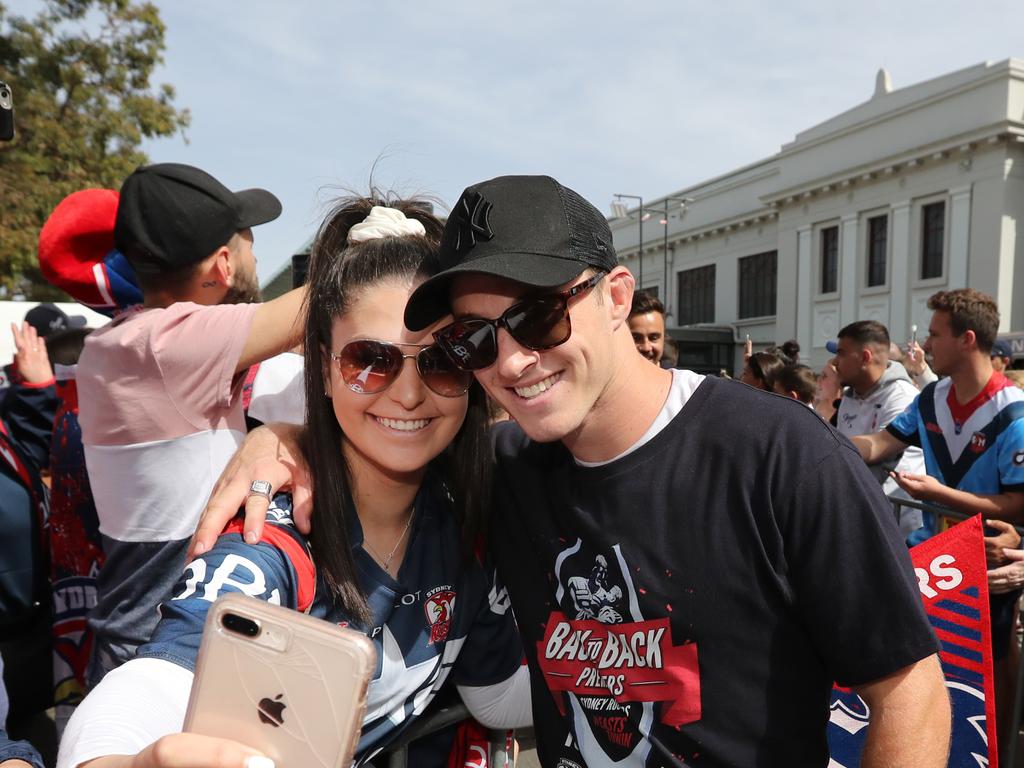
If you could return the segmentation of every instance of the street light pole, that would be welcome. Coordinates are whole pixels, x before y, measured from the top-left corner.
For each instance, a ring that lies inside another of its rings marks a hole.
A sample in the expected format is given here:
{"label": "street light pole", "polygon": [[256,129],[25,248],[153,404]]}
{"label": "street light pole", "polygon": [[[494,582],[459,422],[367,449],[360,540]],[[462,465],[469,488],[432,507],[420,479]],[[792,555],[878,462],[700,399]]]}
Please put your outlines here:
{"label": "street light pole", "polygon": [[639,290],[643,290],[643,233],[644,205],[642,196],[615,193],[614,197],[619,200],[624,199],[638,200],[638,280],[637,285]]}
{"label": "street light pole", "polygon": [[662,215],[661,222],[663,226],[663,288],[664,292],[663,303],[667,317],[672,315],[669,302],[670,291],[669,280],[668,254],[669,250],[668,244],[669,202],[679,202],[680,219],[685,216],[687,203],[693,202],[693,198],[668,196],[664,200],[664,208],[656,208],[648,207],[648,211],[653,211]]}

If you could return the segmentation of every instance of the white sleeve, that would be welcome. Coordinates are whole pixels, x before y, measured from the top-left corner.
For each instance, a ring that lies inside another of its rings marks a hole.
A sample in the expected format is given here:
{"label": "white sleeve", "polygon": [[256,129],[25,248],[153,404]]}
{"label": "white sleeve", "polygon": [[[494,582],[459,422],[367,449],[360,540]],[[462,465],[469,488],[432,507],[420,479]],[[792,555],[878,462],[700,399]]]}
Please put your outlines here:
{"label": "white sleeve", "polygon": [[152,658],[136,658],[108,673],[97,687],[88,694],[74,712],[63,734],[58,755],[57,768],[75,768],[84,762],[106,755],[134,755],[165,735],[181,731],[191,689],[193,672],[169,661]]}
{"label": "white sleeve", "polygon": [[485,686],[457,686],[459,694],[474,718],[486,727],[499,728],[519,728],[529,726],[533,724],[529,669],[524,664],[511,676],[501,683]]}

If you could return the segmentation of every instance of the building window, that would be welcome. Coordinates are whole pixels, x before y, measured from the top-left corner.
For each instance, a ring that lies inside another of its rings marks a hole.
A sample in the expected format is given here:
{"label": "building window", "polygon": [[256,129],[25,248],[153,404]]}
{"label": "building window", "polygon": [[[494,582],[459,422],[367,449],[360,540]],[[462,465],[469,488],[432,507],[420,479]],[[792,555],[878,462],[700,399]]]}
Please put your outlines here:
{"label": "building window", "polygon": [[739,318],[757,317],[774,315],[776,311],[777,251],[771,251],[739,259]]}
{"label": "building window", "polygon": [[881,215],[867,219],[867,239],[868,243],[867,264],[867,286],[872,287],[885,285],[886,281],[887,239],[888,235],[888,215]]}
{"label": "building window", "polygon": [[677,297],[678,315],[677,322],[680,326],[706,322],[715,322],[715,301],[716,271],[715,264],[703,267],[691,269],[678,273],[678,286]]}
{"label": "building window", "polygon": [[837,225],[820,229],[820,293],[824,294],[835,293],[838,289],[839,229]]}
{"label": "building window", "polygon": [[945,231],[945,202],[937,202],[922,206],[921,211],[922,228],[921,233],[921,268],[920,275],[921,279],[937,278],[942,276],[943,268],[943,255]]}

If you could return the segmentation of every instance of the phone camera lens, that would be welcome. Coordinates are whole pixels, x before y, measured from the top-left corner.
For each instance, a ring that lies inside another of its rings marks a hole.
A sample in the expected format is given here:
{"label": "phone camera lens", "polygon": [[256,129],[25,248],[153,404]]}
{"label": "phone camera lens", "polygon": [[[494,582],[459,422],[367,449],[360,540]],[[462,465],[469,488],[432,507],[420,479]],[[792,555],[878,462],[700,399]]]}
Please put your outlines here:
{"label": "phone camera lens", "polygon": [[231,632],[248,637],[256,637],[260,632],[260,627],[255,621],[232,613],[227,613],[222,617],[221,622],[224,629]]}

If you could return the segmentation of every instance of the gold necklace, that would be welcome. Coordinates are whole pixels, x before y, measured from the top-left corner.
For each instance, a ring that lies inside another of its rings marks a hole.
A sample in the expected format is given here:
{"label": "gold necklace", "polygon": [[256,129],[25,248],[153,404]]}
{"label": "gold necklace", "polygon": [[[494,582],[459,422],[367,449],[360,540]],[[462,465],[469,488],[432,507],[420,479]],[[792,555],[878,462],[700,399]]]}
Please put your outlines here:
{"label": "gold necklace", "polygon": [[414,508],[412,508],[404,528],[396,543],[388,555],[382,558],[380,554],[364,539],[363,544],[380,564],[385,572],[392,576],[390,569],[390,564],[402,543],[410,527],[413,518]]}

